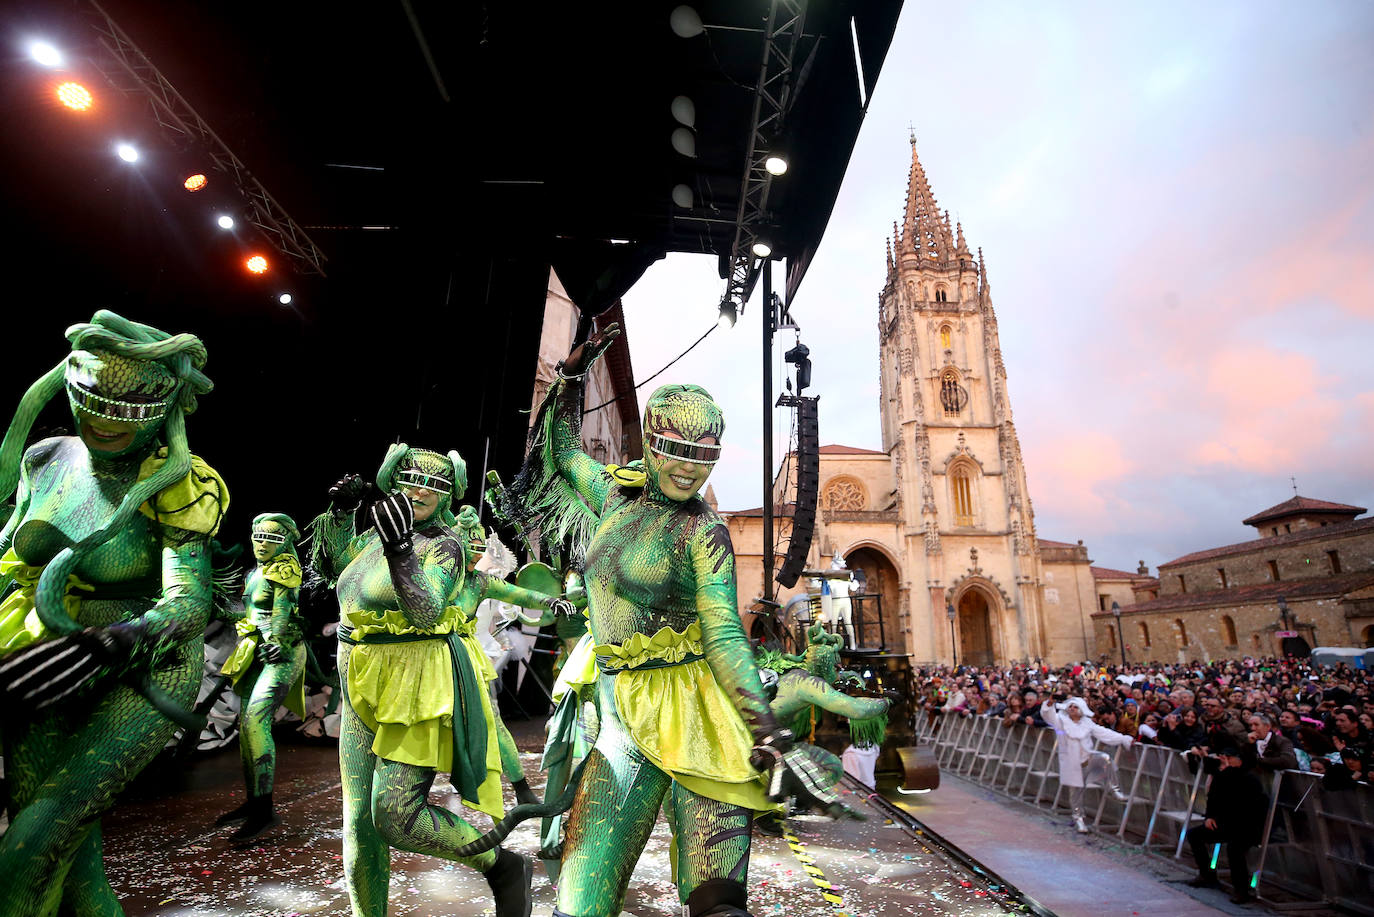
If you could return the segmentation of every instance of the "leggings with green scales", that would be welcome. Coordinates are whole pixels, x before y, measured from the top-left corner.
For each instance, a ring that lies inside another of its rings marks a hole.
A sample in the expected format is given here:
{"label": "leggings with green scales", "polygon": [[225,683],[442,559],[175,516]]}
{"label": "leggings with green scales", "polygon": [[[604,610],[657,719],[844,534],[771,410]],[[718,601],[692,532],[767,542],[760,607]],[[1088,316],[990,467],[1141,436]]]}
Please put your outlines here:
{"label": "leggings with green scales", "polygon": [[558,912],[569,917],[616,917],[621,914],[626,888],[662,807],[674,837],[672,870],[683,904],[691,892],[707,880],[722,878],[746,884],[753,814],[749,809],[701,796],[683,787],[651,762],[638,749],[614,711],[613,679],[601,678],[601,728],[580,783],[569,819],[558,889]]}
{"label": "leggings with green scales", "polygon": [[[428,795],[437,771],[380,758],[371,749],[375,736],[358,717],[345,695],[341,710],[340,763],[343,803],[343,859],[346,881],[354,917],[386,917],[390,876],[390,847],[459,862],[485,873],[495,863],[499,848],[468,858],[457,858],[455,851],[483,834],[450,810],[428,803]],[[351,647],[341,644],[339,659],[340,684],[346,685]]]}
{"label": "leggings with green scales", "polygon": [[246,786],[250,796],[265,796],[273,792],[276,757],[272,728],[276,711],[285,701],[291,687],[301,675],[306,662],[306,648],[304,643],[298,643],[283,662],[262,664],[253,675],[252,687],[241,700],[239,722],[241,759]]}

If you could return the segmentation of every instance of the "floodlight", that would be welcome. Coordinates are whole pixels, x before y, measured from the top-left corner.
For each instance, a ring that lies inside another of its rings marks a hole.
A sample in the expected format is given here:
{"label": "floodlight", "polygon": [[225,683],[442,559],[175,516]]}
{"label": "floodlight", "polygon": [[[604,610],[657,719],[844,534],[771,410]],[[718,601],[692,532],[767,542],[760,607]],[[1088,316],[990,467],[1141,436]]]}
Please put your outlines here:
{"label": "floodlight", "polygon": [[53,45],[45,41],[34,41],[29,46],[29,52],[34,61],[45,67],[53,68],[62,65],[63,57],[60,51]]}
{"label": "floodlight", "polygon": [[235,226],[235,222],[233,218],[226,214],[222,214],[217,219],[217,224],[221,229],[230,230]]}
{"label": "floodlight", "polygon": [[731,328],[735,325],[737,318],[737,312],[735,304],[732,300],[726,299],[721,302],[719,310],[718,323],[718,327],[725,329]]}
{"label": "floodlight", "polygon": [[788,163],[786,159],[779,155],[769,155],[765,161],[765,168],[771,175],[780,176],[786,173],[788,168]]}
{"label": "floodlight", "polygon": [[278,297],[278,302],[282,305],[290,305],[293,300],[293,295],[287,292],[283,292]]}
{"label": "floodlight", "polygon": [[752,247],[752,251],[755,256],[761,258],[768,258],[772,253],[772,249],[767,243],[760,240],[755,242]]}
{"label": "floodlight", "polygon": [[89,90],[79,83],[68,81],[59,84],[55,91],[59,102],[64,106],[74,111],[85,112],[93,106],[93,97]]}
{"label": "floodlight", "polygon": [[205,188],[208,182],[207,176],[201,173],[197,173],[191,175],[186,178],[183,184],[185,189],[190,192],[196,192]]}
{"label": "floodlight", "polygon": [[265,273],[268,268],[268,261],[263,255],[253,255],[246,259],[244,263],[245,268],[251,273],[258,275]]}
{"label": "floodlight", "polygon": [[115,150],[120,159],[128,163],[133,163],[139,160],[140,154],[138,150],[132,144],[125,142],[121,142],[116,145]]}

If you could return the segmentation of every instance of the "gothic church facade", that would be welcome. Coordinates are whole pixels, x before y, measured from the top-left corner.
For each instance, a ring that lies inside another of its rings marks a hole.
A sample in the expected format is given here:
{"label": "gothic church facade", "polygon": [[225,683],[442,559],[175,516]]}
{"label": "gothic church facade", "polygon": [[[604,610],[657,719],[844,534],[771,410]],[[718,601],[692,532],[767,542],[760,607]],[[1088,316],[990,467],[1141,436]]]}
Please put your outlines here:
{"label": "gothic church facade", "polygon": [[[1111,583],[1138,575],[1092,567],[1084,546],[1038,539],[1026,473],[1013,419],[990,284],[980,250],[975,257],[960,226],[939,210],[913,141],[905,211],[888,243],[886,278],[878,299],[882,451],[834,445],[821,448],[821,503],[809,567],[824,568],[837,556],[864,572],[869,591],[882,597],[888,649],[911,654],[915,661],[991,664],[1038,659],[1056,663],[1098,655],[1091,616],[1115,596]],[[727,512],[739,560],[742,612],[761,591],[761,511]],[[787,525],[785,504],[779,524]]]}

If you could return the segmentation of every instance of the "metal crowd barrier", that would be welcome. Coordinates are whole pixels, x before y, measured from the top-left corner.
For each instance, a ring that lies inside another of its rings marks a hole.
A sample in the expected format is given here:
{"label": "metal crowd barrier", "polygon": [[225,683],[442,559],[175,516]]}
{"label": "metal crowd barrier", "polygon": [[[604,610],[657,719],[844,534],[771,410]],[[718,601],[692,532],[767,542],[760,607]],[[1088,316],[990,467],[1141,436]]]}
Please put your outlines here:
{"label": "metal crowd barrier", "polygon": [[[1318,775],[1296,771],[1259,773],[1269,792],[1269,805],[1262,844],[1249,855],[1257,887],[1261,881],[1312,901],[1319,900],[1374,917],[1374,789],[1365,783],[1341,790],[1325,790]],[[1053,729],[1021,725],[1003,726],[1001,717],[945,715],[930,717],[920,710],[915,717],[916,742],[931,746],[943,772],[955,774],[1008,796],[1054,811],[1067,802],[1058,779],[1057,737]],[[1122,804],[1103,791],[1090,815],[1093,828],[1158,855],[1181,859],[1188,829],[1204,819],[1207,780],[1201,767],[1191,767],[1188,755],[1158,745],[1137,745],[1114,749],[1120,784],[1128,799]]]}

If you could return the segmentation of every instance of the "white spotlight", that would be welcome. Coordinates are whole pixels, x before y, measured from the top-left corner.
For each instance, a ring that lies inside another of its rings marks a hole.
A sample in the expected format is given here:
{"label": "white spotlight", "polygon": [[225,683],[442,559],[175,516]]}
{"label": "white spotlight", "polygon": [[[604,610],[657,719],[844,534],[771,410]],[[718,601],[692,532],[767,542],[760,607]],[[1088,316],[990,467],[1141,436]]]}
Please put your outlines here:
{"label": "white spotlight", "polygon": [[755,256],[761,258],[768,258],[772,253],[772,249],[768,244],[762,241],[756,241],[752,247],[752,251]]}
{"label": "white spotlight", "polygon": [[690,6],[682,5],[673,9],[670,14],[670,27],[674,34],[682,38],[690,38],[700,34],[705,30],[699,14]]}
{"label": "white spotlight", "polygon": [[679,207],[685,209],[691,209],[694,203],[694,196],[691,187],[682,183],[678,183],[672,188],[671,195],[673,202]]}
{"label": "white spotlight", "polygon": [[695,158],[696,154],[695,143],[695,137],[692,131],[686,127],[677,127],[670,136],[670,142],[673,149],[681,155],[688,158]]}
{"label": "white spotlight", "polygon": [[776,155],[770,155],[765,161],[765,169],[771,174],[775,176],[780,176],[786,173],[788,168],[788,163],[783,157]]}
{"label": "white spotlight", "polygon": [[217,224],[221,229],[228,230],[232,229],[235,225],[235,221],[230,215],[225,214],[219,216],[217,219]]}
{"label": "white spotlight", "polygon": [[687,96],[681,95],[674,98],[670,106],[671,113],[675,120],[689,128],[695,128],[695,109],[694,102]]}
{"label": "white spotlight", "polygon": [[29,46],[29,52],[34,61],[45,67],[53,68],[60,66],[63,62],[63,57],[60,51],[53,45],[45,41],[34,41]]}
{"label": "white spotlight", "polygon": [[729,329],[735,325],[737,318],[737,310],[733,301],[727,299],[722,301],[719,308],[718,323],[718,327],[722,329]]}
{"label": "white spotlight", "polygon": [[133,163],[139,160],[140,154],[138,150],[132,144],[125,142],[117,143],[115,150],[120,159],[128,163]]}
{"label": "white spotlight", "polygon": [[279,295],[278,300],[281,305],[290,305],[294,299],[290,293],[284,292]]}

